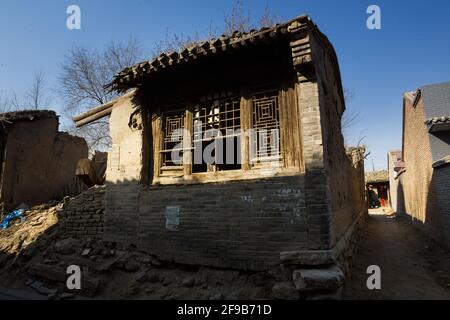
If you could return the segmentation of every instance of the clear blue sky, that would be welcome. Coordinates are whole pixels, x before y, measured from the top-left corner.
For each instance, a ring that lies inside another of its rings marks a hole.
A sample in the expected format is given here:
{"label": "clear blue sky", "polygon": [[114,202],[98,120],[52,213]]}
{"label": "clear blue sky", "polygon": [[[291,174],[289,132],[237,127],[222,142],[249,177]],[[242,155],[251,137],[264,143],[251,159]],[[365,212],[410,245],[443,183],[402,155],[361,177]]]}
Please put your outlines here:
{"label": "clear blue sky", "polygon": [[[367,167],[372,168],[372,158],[376,169],[386,168],[386,151],[401,148],[402,110],[402,93],[426,84],[450,81],[450,0],[413,1],[399,0],[344,0],[268,0],[269,8],[287,20],[303,13],[308,13],[334,45],[338,55],[344,86],[353,92],[354,96],[347,108],[360,112],[359,122],[352,128],[351,135],[355,142],[362,135],[371,152]],[[155,42],[163,39],[168,27],[170,32],[188,35],[197,31],[207,31],[211,21],[220,29],[222,25],[224,12],[232,6],[232,0],[189,0],[153,1],[49,0],[34,1],[14,0],[0,0],[0,91],[10,91],[23,92],[30,84],[32,75],[35,70],[41,69],[45,72],[49,86],[55,86],[61,63],[67,50],[73,46],[83,46],[100,49],[113,40],[126,40],[131,34],[142,41],[149,56]],[[69,31],[66,27],[66,7],[72,4],[80,5],[82,13],[82,29]],[[372,4],[380,5],[382,12],[382,29],[371,31],[366,28],[366,8]],[[256,18],[263,12],[266,1],[246,0],[246,6]],[[54,99],[53,109],[61,111],[61,103]]]}

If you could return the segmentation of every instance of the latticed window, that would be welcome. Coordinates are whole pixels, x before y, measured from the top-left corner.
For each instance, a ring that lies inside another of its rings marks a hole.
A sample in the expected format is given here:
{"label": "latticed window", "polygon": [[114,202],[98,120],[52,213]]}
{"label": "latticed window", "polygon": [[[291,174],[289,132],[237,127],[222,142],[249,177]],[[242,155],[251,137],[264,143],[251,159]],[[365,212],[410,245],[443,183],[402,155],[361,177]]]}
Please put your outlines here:
{"label": "latticed window", "polygon": [[184,119],[184,112],[180,111],[175,113],[166,114],[164,118],[163,129],[163,143],[162,150],[160,151],[162,158],[162,170],[173,170],[178,168],[182,168],[183,163],[182,160],[182,156],[183,148],[182,143],[183,139]]}
{"label": "latticed window", "polygon": [[193,172],[201,172],[240,169],[240,130],[241,126],[240,109],[240,98],[236,96],[231,92],[227,92],[204,97],[194,106],[193,115],[193,127],[194,161]]}
{"label": "latticed window", "polygon": [[281,158],[280,137],[280,122],[278,92],[269,92],[252,97],[252,127],[253,129],[251,151],[251,162],[253,163],[278,160]]}
{"label": "latticed window", "polygon": [[[285,107],[296,108],[295,93],[264,87],[266,88],[252,88],[259,91],[242,90],[250,95],[242,94],[230,91],[212,94],[187,103],[161,108],[165,110],[173,110],[163,114],[157,125],[162,130],[158,137],[161,143],[156,146],[160,157],[157,164],[160,178],[180,178],[192,176],[195,181],[212,181],[222,176],[234,177],[235,173],[224,173],[233,170],[255,170],[251,174],[259,174],[258,169],[268,168],[273,166],[287,168],[298,166],[301,160],[300,146],[295,138],[299,133],[298,129],[297,112],[291,109],[287,112],[283,112]],[[223,175],[219,173],[210,176],[202,173],[217,172],[222,171]],[[281,124],[286,127],[280,128]]]}

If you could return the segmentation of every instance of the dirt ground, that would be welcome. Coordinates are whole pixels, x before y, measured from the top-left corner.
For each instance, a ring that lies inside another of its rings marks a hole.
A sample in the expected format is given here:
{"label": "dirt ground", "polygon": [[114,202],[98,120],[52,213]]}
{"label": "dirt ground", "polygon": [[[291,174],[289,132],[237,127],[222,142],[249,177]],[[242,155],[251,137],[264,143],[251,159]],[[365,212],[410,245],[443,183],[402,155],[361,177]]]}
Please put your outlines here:
{"label": "dirt ground", "polygon": [[[344,299],[450,299],[450,252],[442,248],[411,224],[406,217],[385,214],[381,209],[370,210],[370,214],[362,236],[358,253],[355,258],[351,279],[347,280],[343,295]],[[366,281],[369,276],[366,271],[369,265],[378,265],[381,270],[381,290],[367,290]]]}

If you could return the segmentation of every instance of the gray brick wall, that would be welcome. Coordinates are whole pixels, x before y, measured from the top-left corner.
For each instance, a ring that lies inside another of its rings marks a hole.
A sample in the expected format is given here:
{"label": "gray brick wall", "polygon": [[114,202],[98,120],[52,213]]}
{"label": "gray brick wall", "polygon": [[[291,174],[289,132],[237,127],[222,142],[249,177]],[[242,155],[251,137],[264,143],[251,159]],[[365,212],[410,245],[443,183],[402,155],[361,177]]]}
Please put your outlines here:
{"label": "gray brick wall", "polygon": [[83,238],[90,237],[93,239],[101,239],[103,232],[103,223],[105,204],[104,200],[105,190],[104,186],[96,186],[67,201],[60,215],[62,219],[65,232],[70,235],[77,238]]}
{"label": "gray brick wall", "polygon": [[450,165],[448,164],[440,167],[435,168],[433,172],[433,176],[432,180],[434,185],[436,189],[437,194],[438,206],[440,210],[441,218],[440,220],[442,228],[443,238],[444,243],[450,248]]}
{"label": "gray brick wall", "polygon": [[[114,203],[107,202],[108,214],[105,224],[105,235],[107,240],[127,243],[131,242],[162,259],[188,264],[199,264],[242,269],[265,270],[280,263],[280,252],[306,249],[308,245],[305,202],[304,176],[293,176],[251,181],[214,184],[203,184],[184,186],[159,186],[145,187],[129,184],[128,190],[134,190],[132,195],[122,185],[117,185],[108,189],[107,199],[114,199]],[[168,207],[179,209],[179,223],[177,232],[166,228]]]}

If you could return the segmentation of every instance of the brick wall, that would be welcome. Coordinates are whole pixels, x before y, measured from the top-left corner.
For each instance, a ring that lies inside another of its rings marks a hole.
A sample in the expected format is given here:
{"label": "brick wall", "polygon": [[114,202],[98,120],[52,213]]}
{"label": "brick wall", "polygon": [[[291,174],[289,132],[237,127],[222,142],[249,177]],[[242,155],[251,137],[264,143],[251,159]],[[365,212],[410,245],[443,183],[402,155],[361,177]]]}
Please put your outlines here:
{"label": "brick wall", "polygon": [[422,99],[421,98],[415,107],[409,99],[405,98],[404,111],[403,156],[407,170],[400,177],[400,181],[397,194],[404,198],[404,212],[412,218],[416,225],[422,228],[438,241],[442,241],[442,227],[435,186],[432,182],[433,177],[432,158],[432,154],[430,148],[429,136],[427,128],[424,123],[425,119]]}
{"label": "brick wall", "polygon": [[[266,270],[285,261],[280,256],[289,257],[289,263],[299,265],[298,259],[292,257],[307,257],[313,265],[318,266],[323,262],[315,260],[317,250],[324,254],[324,264],[330,264],[331,250],[342,239],[340,252],[345,250],[354,231],[351,227],[357,219],[355,212],[349,209],[355,199],[348,195],[364,184],[346,156],[340,131],[340,113],[343,107],[341,99],[338,103],[333,98],[339,98],[338,74],[326,74],[325,61],[332,58],[323,56],[323,52],[329,49],[309,48],[310,38],[301,33],[291,41],[292,53],[298,80],[296,86],[302,132],[301,136],[305,168],[305,173],[291,176],[221,183],[145,186],[145,169],[151,159],[145,147],[151,143],[145,139],[150,121],[143,121],[143,130],[133,131],[128,125],[131,114],[136,108],[131,101],[123,101],[114,107],[110,121],[114,145],[108,157],[105,228],[104,240],[122,243],[132,243],[164,259],[187,264],[200,264],[241,269]],[[317,80],[316,74],[311,74],[311,65],[304,67],[304,62],[311,63],[311,50],[317,50],[313,67],[323,65],[323,81],[330,81],[329,77],[334,79],[330,87],[324,88]],[[332,198],[339,192],[345,193],[346,201],[332,207]],[[330,97],[325,99],[324,89],[330,91]],[[330,191],[330,183],[340,184]],[[293,26],[290,30],[294,32],[302,26]],[[331,232],[334,222],[340,226]],[[337,175],[329,180],[330,171]],[[333,220],[330,220],[333,207]],[[311,34],[312,39],[318,35]]]}
{"label": "brick wall", "polygon": [[450,247],[450,165],[447,164],[442,166],[434,168],[432,181],[435,188],[437,194],[438,206],[440,213],[440,223],[442,227],[442,240],[444,244]]}
{"label": "brick wall", "polygon": [[105,206],[104,200],[105,188],[104,186],[96,186],[91,188],[79,195],[71,199],[67,199],[63,209],[60,215],[66,233],[77,238],[83,238],[90,237],[94,239],[101,239],[103,234],[103,221]]}
{"label": "brick wall", "polygon": [[[335,55],[332,48],[328,48],[320,37],[314,37],[311,43],[312,53],[315,60],[315,68],[317,87],[320,104],[320,126],[322,133],[323,155],[323,165],[326,177],[325,181],[326,191],[328,195],[328,202],[324,202],[329,208],[330,215],[329,230],[329,248],[335,248],[339,241],[348,237],[347,232],[358,232],[353,230],[354,224],[359,221],[367,210],[364,188],[364,171],[362,157],[355,148],[353,154],[348,155],[345,149],[341,126],[342,115],[345,108],[339,71]],[[321,201],[326,201],[325,196]]]}
{"label": "brick wall", "polygon": [[[304,195],[304,178],[300,176],[244,182],[237,182],[206,185],[149,187],[142,190],[139,196],[140,207],[139,212],[138,245],[161,258],[189,264],[203,264],[221,267],[260,270],[279,265],[280,252],[307,248],[307,236]],[[170,222],[170,210],[175,211],[175,215],[179,215],[179,221],[172,221],[175,226],[165,225]],[[171,231],[174,227],[177,231]]]}

